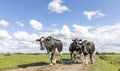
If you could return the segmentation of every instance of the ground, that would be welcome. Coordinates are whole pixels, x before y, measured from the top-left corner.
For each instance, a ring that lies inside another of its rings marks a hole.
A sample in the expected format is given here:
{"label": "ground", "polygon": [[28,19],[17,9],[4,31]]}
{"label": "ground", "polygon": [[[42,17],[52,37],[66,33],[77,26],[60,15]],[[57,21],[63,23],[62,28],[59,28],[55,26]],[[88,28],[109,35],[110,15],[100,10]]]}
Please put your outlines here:
{"label": "ground", "polygon": [[64,61],[64,64],[58,63],[55,65],[51,66],[47,64],[38,66],[27,67],[15,69],[9,70],[3,70],[6,71],[88,71],[90,68],[91,64],[89,63],[90,64],[86,65],[85,64],[80,62],[78,63],[74,63],[70,61]]}

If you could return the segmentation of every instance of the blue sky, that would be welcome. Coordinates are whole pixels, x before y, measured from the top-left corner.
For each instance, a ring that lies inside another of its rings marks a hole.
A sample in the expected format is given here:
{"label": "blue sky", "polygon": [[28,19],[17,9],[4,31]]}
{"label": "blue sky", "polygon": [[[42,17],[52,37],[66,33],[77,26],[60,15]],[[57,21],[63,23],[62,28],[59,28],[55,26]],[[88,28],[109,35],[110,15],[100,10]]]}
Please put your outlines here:
{"label": "blue sky", "polygon": [[[120,14],[119,16],[120,11],[119,6],[120,8],[120,1],[118,0],[86,0],[59,0],[0,0],[0,33],[4,33],[0,36],[0,52],[27,52],[43,52],[39,50],[39,44],[34,41],[35,39],[40,37],[42,36],[46,36],[50,35],[61,40],[65,44],[63,52],[68,52],[68,48],[72,38],[76,38],[77,37],[95,42],[96,46],[96,51],[104,52],[108,51],[109,52],[120,52],[120,39],[119,29],[120,27]],[[28,39],[31,38],[31,40]]]}

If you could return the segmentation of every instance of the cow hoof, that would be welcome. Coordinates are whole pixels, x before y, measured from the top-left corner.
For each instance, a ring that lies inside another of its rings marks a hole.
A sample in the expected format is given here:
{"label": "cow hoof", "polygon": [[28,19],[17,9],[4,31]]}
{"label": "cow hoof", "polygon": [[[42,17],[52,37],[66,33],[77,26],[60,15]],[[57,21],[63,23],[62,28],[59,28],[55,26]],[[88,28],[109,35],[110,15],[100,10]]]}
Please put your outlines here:
{"label": "cow hoof", "polygon": [[54,65],[52,64],[54,63],[50,63],[50,66]]}
{"label": "cow hoof", "polygon": [[56,64],[56,60],[51,61],[54,63],[52,64]]}
{"label": "cow hoof", "polygon": [[88,65],[88,62],[86,60],[85,65]]}
{"label": "cow hoof", "polygon": [[79,59],[77,59],[76,61],[78,64],[79,60]]}
{"label": "cow hoof", "polygon": [[80,60],[76,59],[75,58],[74,63],[78,63],[79,61]]}
{"label": "cow hoof", "polygon": [[54,66],[56,63],[53,63]]}
{"label": "cow hoof", "polygon": [[77,63],[77,60],[73,61],[76,63]]}
{"label": "cow hoof", "polygon": [[93,64],[93,62],[90,63]]}
{"label": "cow hoof", "polygon": [[88,65],[88,63],[85,63],[85,65]]}

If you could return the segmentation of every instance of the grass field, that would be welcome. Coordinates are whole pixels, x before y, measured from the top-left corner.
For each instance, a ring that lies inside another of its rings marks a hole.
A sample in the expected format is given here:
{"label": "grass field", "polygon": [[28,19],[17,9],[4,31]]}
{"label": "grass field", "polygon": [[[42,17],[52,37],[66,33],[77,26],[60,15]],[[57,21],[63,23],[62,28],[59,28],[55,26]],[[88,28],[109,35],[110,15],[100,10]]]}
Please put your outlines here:
{"label": "grass field", "polygon": [[[45,64],[48,64],[50,62],[49,57],[47,54],[36,55],[28,54],[21,54],[17,55],[19,54],[15,54],[10,56],[0,55],[0,70],[9,69],[23,67],[33,66],[37,66]],[[63,55],[64,60],[65,59],[69,59],[69,56],[67,55]],[[59,57],[55,57],[59,60],[61,58]]]}
{"label": "grass field", "polygon": [[[35,66],[45,65],[46,63],[46,65],[49,64],[50,60],[49,59],[49,55],[45,54],[36,54],[38,55],[30,54],[14,54],[9,56],[4,55],[0,55],[0,70],[10,69],[17,68]],[[95,62],[91,67],[90,71],[120,71],[120,55],[100,55],[100,56],[96,58]],[[66,59],[70,59],[70,56],[68,55],[63,55],[63,59],[68,60]],[[56,57],[58,61],[60,58],[60,57]]]}
{"label": "grass field", "polygon": [[92,65],[91,70],[92,71],[120,71],[120,55],[100,55],[99,58],[97,58],[95,63]]}

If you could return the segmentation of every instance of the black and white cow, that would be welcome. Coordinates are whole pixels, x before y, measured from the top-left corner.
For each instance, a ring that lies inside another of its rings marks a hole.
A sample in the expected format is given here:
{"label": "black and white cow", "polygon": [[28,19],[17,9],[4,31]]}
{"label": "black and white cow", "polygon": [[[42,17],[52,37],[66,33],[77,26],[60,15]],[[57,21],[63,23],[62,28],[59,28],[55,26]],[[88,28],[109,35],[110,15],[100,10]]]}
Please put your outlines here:
{"label": "black and white cow", "polygon": [[83,60],[81,59],[82,55],[82,46],[80,42],[81,41],[83,40],[76,38],[73,40],[71,41],[74,41],[70,44],[69,48],[71,59],[72,61],[77,62],[78,62],[76,56],[79,55],[80,55],[80,59]]}
{"label": "black and white cow", "polygon": [[41,46],[41,50],[44,50],[46,48],[48,54],[50,54],[50,61],[51,61],[50,65],[54,65],[53,64],[55,65],[56,61],[55,57],[56,55],[60,55],[62,58],[62,50],[63,48],[61,40],[56,39],[51,36],[46,37],[48,38],[40,37],[42,38],[35,40],[38,41],[39,41]]}
{"label": "black and white cow", "polygon": [[82,43],[82,51],[84,55],[85,63],[86,64],[88,64],[87,57],[88,54],[90,54],[91,65],[94,61],[93,59],[93,55],[95,50],[95,46],[93,42],[87,40],[83,40],[85,41],[82,41],[81,45]]}

